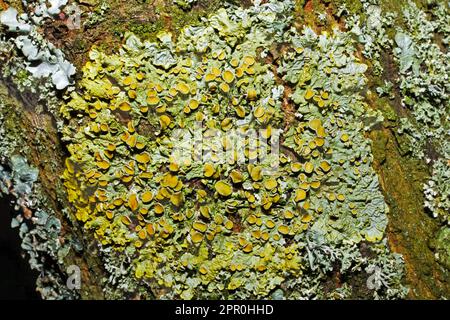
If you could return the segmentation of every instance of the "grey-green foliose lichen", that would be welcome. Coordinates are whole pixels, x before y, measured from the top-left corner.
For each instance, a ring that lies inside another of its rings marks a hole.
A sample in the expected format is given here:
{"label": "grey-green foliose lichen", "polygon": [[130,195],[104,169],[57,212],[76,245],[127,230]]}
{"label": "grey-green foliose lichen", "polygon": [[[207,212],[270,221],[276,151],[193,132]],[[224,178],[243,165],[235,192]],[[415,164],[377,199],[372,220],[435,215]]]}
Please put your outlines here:
{"label": "grey-green foliose lichen", "polygon": [[26,159],[19,155],[12,155],[9,161],[5,164],[0,163],[0,195],[5,194],[13,196],[15,200],[15,207],[17,211],[17,216],[12,218],[11,227],[19,229],[19,234],[22,239],[22,248],[26,254],[31,268],[40,272],[37,281],[37,290],[43,298],[48,299],[76,298],[78,296],[76,291],[69,290],[66,286],[65,281],[56,268],[50,267],[53,263],[63,265],[63,260],[70,247],[62,244],[60,239],[61,225],[60,221],[51,213],[46,212],[45,206],[40,195],[39,187],[37,185],[39,170],[28,165]]}

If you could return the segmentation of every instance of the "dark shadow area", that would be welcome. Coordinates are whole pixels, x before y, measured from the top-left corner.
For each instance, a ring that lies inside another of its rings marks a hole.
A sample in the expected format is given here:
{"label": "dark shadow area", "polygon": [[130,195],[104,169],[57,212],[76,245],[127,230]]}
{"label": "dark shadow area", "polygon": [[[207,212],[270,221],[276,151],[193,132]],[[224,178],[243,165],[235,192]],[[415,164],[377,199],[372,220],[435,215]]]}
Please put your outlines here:
{"label": "dark shadow area", "polygon": [[17,229],[11,229],[11,219],[14,215],[14,211],[11,205],[10,198],[4,196],[0,198],[0,300],[8,299],[13,300],[35,300],[40,299],[39,294],[35,291],[36,285],[37,272],[32,271],[27,261],[27,257],[23,258],[21,255],[21,240]]}

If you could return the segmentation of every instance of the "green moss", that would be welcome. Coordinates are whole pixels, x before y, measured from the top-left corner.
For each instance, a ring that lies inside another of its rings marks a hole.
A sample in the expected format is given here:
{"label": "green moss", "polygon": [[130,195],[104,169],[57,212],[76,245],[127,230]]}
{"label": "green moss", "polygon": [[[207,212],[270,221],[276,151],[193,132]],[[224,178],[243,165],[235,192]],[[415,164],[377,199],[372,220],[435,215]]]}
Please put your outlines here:
{"label": "green moss", "polygon": [[371,133],[373,154],[375,159],[375,167],[381,178],[384,193],[390,209],[389,228],[389,237],[393,250],[402,253],[407,260],[406,271],[407,284],[415,290],[410,290],[410,298],[429,299],[434,299],[448,296],[450,288],[446,281],[436,283],[435,278],[448,279],[449,273],[435,262],[434,252],[429,248],[428,241],[434,238],[439,226],[439,222],[428,215],[423,208],[423,198],[422,186],[429,176],[427,167],[420,161],[401,154],[397,140],[388,129],[374,131]]}
{"label": "green moss", "polygon": [[362,10],[362,6],[361,1],[357,0],[334,0],[333,3],[334,3],[336,7],[341,7],[339,6],[345,5],[350,14],[359,14],[363,13]]}
{"label": "green moss", "polygon": [[[131,0],[133,1],[121,2],[113,1],[108,5],[115,10],[109,10],[105,22],[100,24],[100,28],[105,28],[105,32],[110,33],[112,37],[122,36],[126,31],[131,31],[144,40],[156,41],[156,34],[163,29],[172,31],[176,36],[184,26],[198,24],[200,17],[204,17],[215,11],[221,6],[222,2],[218,0],[212,0],[202,1],[200,5],[184,10],[177,5],[172,1],[162,1],[152,2]],[[136,15],[139,18],[131,18]]]}
{"label": "green moss", "polygon": [[164,28],[164,24],[163,21],[159,20],[152,24],[151,24],[135,22],[131,24],[127,27],[126,28],[122,27],[121,30],[122,33],[125,33],[126,31],[130,31],[134,33],[138,36],[143,39],[156,40],[156,36],[157,32],[158,32]]}

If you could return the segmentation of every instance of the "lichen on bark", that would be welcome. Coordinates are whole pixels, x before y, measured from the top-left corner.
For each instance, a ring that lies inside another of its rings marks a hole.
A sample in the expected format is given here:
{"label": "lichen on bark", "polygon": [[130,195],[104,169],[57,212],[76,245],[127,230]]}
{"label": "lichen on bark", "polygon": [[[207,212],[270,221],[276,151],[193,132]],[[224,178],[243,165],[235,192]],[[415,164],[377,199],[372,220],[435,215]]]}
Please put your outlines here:
{"label": "lichen on bark", "polygon": [[[425,99],[431,110],[441,104],[448,111],[448,89],[443,87],[442,96],[436,101],[433,95],[440,86],[438,77],[448,65],[445,61],[448,33],[443,19],[449,4],[420,1],[328,1],[295,1],[292,12],[292,25],[285,15],[286,24],[278,30],[288,33],[288,25],[306,33],[304,38],[292,40],[285,36],[260,56],[264,50],[255,50],[256,56],[273,74],[272,89],[282,86],[284,94],[280,96],[283,124],[294,127],[305,115],[314,130],[320,129],[307,115],[312,106],[326,102],[336,89],[319,91],[323,84],[310,83],[311,71],[285,61],[303,53],[299,44],[314,52],[306,37],[323,34],[318,46],[329,46],[328,37],[351,42],[346,53],[353,53],[367,68],[358,70],[358,64],[351,65],[346,72],[364,72],[355,95],[361,94],[361,101],[347,101],[365,111],[362,123],[368,131],[361,131],[360,146],[370,145],[368,156],[368,174],[377,173],[380,186],[375,188],[389,209],[387,217],[386,241],[380,241],[385,231],[362,233],[366,241],[357,240],[355,247],[345,245],[333,247],[324,255],[337,263],[330,266],[319,258],[326,245],[310,234],[305,238],[296,237],[295,241],[303,244],[302,273],[288,277],[293,291],[276,282],[272,290],[262,296],[305,298],[396,298],[404,296],[400,281],[409,288],[408,298],[449,298],[448,241],[448,227],[428,211],[440,208],[439,218],[444,216],[448,205],[445,184],[448,171],[448,161],[445,142],[431,132],[425,140],[417,124],[425,118],[420,113]],[[190,298],[198,295],[191,289],[198,286],[197,280],[204,282],[215,265],[190,248],[194,255],[185,259],[188,263],[194,263],[200,277],[190,279],[186,285],[181,278],[176,280],[186,289],[170,288],[171,279],[158,279],[165,284],[152,283],[156,278],[151,271],[143,281],[134,279],[136,272],[146,274],[145,268],[135,269],[136,263],[152,263],[153,255],[123,263],[112,247],[101,246],[102,238],[85,230],[70,195],[65,192],[62,178],[64,169],[72,171],[65,158],[75,155],[70,146],[81,123],[77,119],[67,120],[76,114],[81,117],[82,107],[65,109],[63,118],[58,109],[67,102],[73,87],[65,92],[53,90],[50,81],[33,79],[27,71],[19,67],[24,58],[13,43],[14,35],[0,31],[0,59],[5,62],[0,83],[0,163],[3,167],[3,192],[14,193],[14,163],[27,159],[21,170],[39,169],[39,177],[31,186],[32,192],[26,196],[15,193],[19,211],[18,224],[34,224],[34,231],[21,230],[21,234],[44,231],[54,246],[45,241],[31,249],[30,256],[39,259],[33,266],[48,273],[38,282],[43,298],[142,298],[175,297]],[[74,3],[81,8],[81,29],[68,29],[68,16],[61,15],[46,22],[42,27],[44,41],[53,42],[77,68],[75,91],[93,96],[102,90],[101,84],[83,78],[82,67],[91,68],[88,51],[95,45],[97,49],[93,52],[109,63],[118,56],[128,55],[123,48],[124,43],[128,51],[139,50],[139,41],[150,40],[145,46],[152,47],[151,42],[169,41],[160,31],[171,31],[174,43],[183,40],[184,27],[191,25],[198,27],[205,25],[201,17],[212,19],[208,22],[231,30],[218,32],[221,38],[240,38],[240,27],[230,32],[243,10],[218,1],[198,1],[180,4],[161,0],[150,4],[140,1],[119,2],[81,1]],[[444,68],[417,75],[426,81],[428,73],[433,75],[433,87],[421,89],[422,96],[415,96],[407,75],[410,56],[423,68],[434,58],[410,53],[409,36],[417,53],[428,45],[437,44],[433,49]],[[82,289],[77,291],[66,290],[67,268],[75,264],[82,269]],[[228,283],[227,297],[255,297],[237,288],[246,285],[244,279],[234,276]],[[234,196],[229,189],[239,178],[236,173],[231,176],[231,180],[213,184],[210,191],[222,197]],[[157,122],[127,129],[151,136],[158,126],[170,126],[172,121],[163,117]],[[408,28],[414,25],[410,12],[424,12],[423,19],[433,16],[436,22],[423,24],[408,35]],[[218,90],[227,93],[234,80],[230,75],[220,75],[225,81]],[[225,5],[230,15],[239,12],[231,21],[226,21],[219,8]],[[285,183],[284,179],[273,182],[264,179],[263,189],[272,190],[272,185]],[[351,130],[352,109],[343,118],[345,129]],[[341,275],[357,261],[363,261],[357,272]],[[355,135],[345,136],[339,131],[340,144],[359,137]],[[201,234],[206,220],[201,220],[191,238]],[[213,178],[218,168],[213,166],[201,169]],[[20,3],[0,1],[3,10],[10,5],[20,9]],[[324,276],[315,276],[314,262],[324,269]],[[375,278],[386,287],[378,292],[371,281]],[[303,205],[304,194],[292,189],[297,200]],[[156,94],[147,98],[151,106],[157,105]],[[445,130],[449,120],[441,116],[441,130]],[[251,12],[253,3],[238,3]],[[47,230],[39,222],[53,220]],[[184,113],[196,112],[197,106],[191,105]],[[403,263],[406,270],[403,281],[399,269]],[[229,216],[229,221],[239,225],[239,219]],[[266,37],[269,42],[277,42],[273,34]],[[344,211],[334,219],[338,221],[347,215]],[[165,51],[169,52],[174,45],[167,42]],[[340,29],[345,36],[340,39],[335,28]],[[128,250],[126,256],[137,258],[135,253]],[[341,192],[334,195],[340,199],[348,194]],[[318,289],[311,294],[308,288],[318,285]],[[128,207],[134,210],[134,201],[128,200]],[[240,273],[239,263],[234,266],[236,275]],[[173,204],[183,200],[170,196]],[[336,201],[331,194],[326,194],[328,201]],[[146,164],[143,153],[137,161]],[[242,231],[232,227],[231,235]],[[255,95],[265,94],[256,87]],[[130,30],[139,37],[126,35]],[[261,110],[252,110],[257,115],[262,115]],[[288,140],[289,149],[296,146]],[[246,243],[241,247],[251,252]],[[138,192],[137,207],[142,196]],[[296,153],[286,149],[288,156]],[[204,294],[208,298],[221,296]],[[120,121],[127,122],[122,113]],[[315,102],[307,104],[313,96]],[[101,107],[92,111],[100,113]]]}

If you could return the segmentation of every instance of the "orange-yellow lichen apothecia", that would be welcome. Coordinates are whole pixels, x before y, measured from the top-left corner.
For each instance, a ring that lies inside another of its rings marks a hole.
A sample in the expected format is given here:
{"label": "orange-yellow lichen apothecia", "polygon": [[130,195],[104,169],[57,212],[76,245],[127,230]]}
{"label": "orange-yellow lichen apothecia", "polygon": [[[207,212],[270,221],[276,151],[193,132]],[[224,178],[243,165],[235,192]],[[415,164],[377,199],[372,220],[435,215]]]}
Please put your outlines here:
{"label": "orange-yellow lichen apothecia", "polygon": [[[134,280],[126,280],[139,291],[162,298],[226,297],[231,298],[269,298],[274,291],[282,290],[287,297],[298,298],[314,277],[321,280],[331,265],[331,259],[359,260],[359,251],[354,245],[364,240],[376,243],[382,239],[385,226],[385,204],[369,161],[349,162],[351,156],[363,161],[370,158],[370,148],[361,131],[356,113],[365,108],[354,92],[349,95],[335,88],[336,82],[356,85],[365,81],[362,72],[339,72],[346,65],[338,65],[327,50],[338,52],[350,64],[361,66],[350,52],[351,44],[338,32],[332,36],[317,35],[307,28],[302,35],[296,31],[284,35],[292,2],[273,1],[246,9],[221,9],[200,26],[186,28],[174,43],[168,33],[159,34],[157,43],[142,43],[130,34],[120,55],[109,55],[93,49],[83,71],[80,89],[60,111],[67,121],[64,132],[70,155],[64,175],[65,185],[77,217],[98,240],[107,263],[114,263],[117,255],[126,255]],[[264,61],[271,45],[279,41],[295,48],[300,42],[305,48],[280,57],[278,71]],[[296,118],[288,122],[283,108],[284,88],[277,80],[283,78],[293,89],[292,103],[296,109]],[[319,77],[306,86],[299,75]],[[242,152],[235,151],[237,140],[242,141]],[[324,74],[323,65],[331,69],[331,74]],[[270,153],[275,147],[280,153]],[[254,140],[251,132],[258,133]],[[103,130],[93,130],[97,125]]]}

